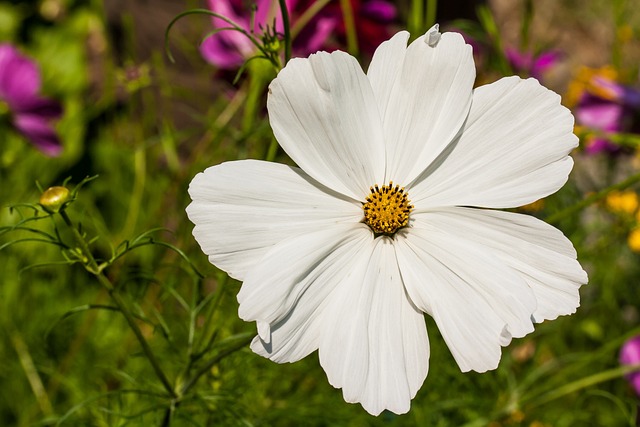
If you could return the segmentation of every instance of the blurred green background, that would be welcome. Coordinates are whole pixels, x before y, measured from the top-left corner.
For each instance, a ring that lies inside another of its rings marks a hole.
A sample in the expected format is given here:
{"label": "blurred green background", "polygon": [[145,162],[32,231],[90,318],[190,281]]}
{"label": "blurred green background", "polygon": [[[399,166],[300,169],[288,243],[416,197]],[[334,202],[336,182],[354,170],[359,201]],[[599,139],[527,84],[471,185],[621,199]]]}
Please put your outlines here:
{"label": "blurred green background", "polygon": [[[48,158],[7,126],[0,129],[0,286],[0,426],[206,426],[210,425],[283,426],[637,426],[639,398],[622,376],[617,356],[623,341],[640,333],[640,258],[632,236],[638,225],[639,138],[633,126],[607,136],[620,150],[593,154],[584,149],[602,131],[580,125],[581,147],[573,154],[576,164],[569,182],[560,192],[522,211],[551,220],[572,240],[591,281],[581,289],[582,303],[576,314],[538,325],[535,332],[505,348],[499,369],[483,374],[461,373],[430,318],[426,315],[431,347],[430,372],[407,415],[369,416],[360,406],[344,403],[341,391],[330,387],[315,354],[295,364],[278,365],[252,353],[246,344],[256,327],[238,319],[236,297],[240,284],[210,265],[191,235],[192,226],[184,211],[189,202],[187,187],[194,174],[225,160],[272,157],[282,162],[291,162],[275,148],[265,109],[265,87],[276,71],[255,61],[234,84],[235,71],[221,71],[201,57],[197,46],[212,29],[208,15],[190,15],[179,19],[169,34],[169,46],[176,62],[169,61],[164,45],[166,27],[179,13],[206,5],[195,1],[56,0],[0,1],[0,42],[11,43],[39,64],[45,96],[61,101],[65,114],[55,125],[64,147],[60,157]],[[429,28],[436,17],[444,27],[462,30],[481,47],[476,50],[479,85],[516,72],[526,77],[530,70],[515,70],[505,54],[507,47],[534,54],[551,50],[561,52],[561,58],[543,74],[543,83],[561,94],[569,108],[582,70],[609,67],[618,83],[639,89],[640,11],[635,0],[596,0],[453,2],[429,14],[434,2],[395,1],[397,15],[387,26],[391,33],[408,27],[414,38]],[[71,189],[87,177],[98,177],[82,186],[67,213],[89,242],[94,258],[109,262],[103,273],[135,317],[140,330],[170,381],[178,388],[199,372],[197,380],[179,404],[167,394],[126,321],[97,276],[85,270],[71,230],[57,216],[49,217],[41,209],[33,222],[34,208],[20,204],[38,204],[41,189],[65,182]],[[70,245],[64,250],[50,242],[34,241],[34,231],[12,228],[17,223],[48,233]],[[332,46],[354,52],[354,46],[337,38]],[[366,65],[372,53],[358,48],[359,59]],[[142,245],[124,253],[127,243]]]}

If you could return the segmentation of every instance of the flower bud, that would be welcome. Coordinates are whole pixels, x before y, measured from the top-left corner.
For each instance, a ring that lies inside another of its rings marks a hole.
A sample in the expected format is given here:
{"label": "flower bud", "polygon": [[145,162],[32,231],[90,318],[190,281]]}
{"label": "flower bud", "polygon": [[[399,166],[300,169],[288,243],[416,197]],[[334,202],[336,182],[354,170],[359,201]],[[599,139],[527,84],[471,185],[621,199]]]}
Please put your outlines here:
{"label": "flower bud", "polygon": [[264,43],[264,47],[268,52],[272,52],[277,53],[281,48],[281,41],[276,38],[274,38]]}
{"label": "flower bud", "polygon": [[49,187],[46,191],[45,190],[42,194],[39,201],[40,205],[49,213],[57,213],[63,207],[64,203],[68,201],[70,196],[70,191],[65,187],[59,186]]}

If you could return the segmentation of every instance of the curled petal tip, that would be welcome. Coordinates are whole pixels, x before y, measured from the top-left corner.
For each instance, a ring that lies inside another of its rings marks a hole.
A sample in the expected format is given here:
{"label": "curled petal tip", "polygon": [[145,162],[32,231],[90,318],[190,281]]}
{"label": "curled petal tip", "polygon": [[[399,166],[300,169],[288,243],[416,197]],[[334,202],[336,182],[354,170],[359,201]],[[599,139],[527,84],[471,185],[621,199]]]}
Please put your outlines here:
{"label": "curled petal tip", "polygon": [[434,24],[427,32],[425,36],[425,43],[431,47],[436,47],[441,37],[441,33],[439,31],[439,24]]}

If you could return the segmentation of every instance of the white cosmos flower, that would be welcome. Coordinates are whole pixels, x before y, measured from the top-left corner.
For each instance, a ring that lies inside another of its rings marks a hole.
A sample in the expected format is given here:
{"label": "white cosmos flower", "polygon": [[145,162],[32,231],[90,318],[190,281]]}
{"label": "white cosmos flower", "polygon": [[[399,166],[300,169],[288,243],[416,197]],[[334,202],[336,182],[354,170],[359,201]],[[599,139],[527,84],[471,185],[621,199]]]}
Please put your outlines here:
{"label": "white cosmos flower", "polygon": [[556,192],[565,182],[574,162],[567,154],[577,145],[571,112],[560,105],[560,97],[534,80],[509,77],[473,90],[475,71],[471,48],[458,33],[439,33],[437,26],[407,46],[409,33],[402,31],[378,47],[366,75],[354,58],[343,52],[320,52],[305,59],[292,59],[269,86],[268,115],[277,141],[300,168],[254,160],[232,161],[212,167],[194,177],[189,189],[193,201],[186,211],[195,224],[194,235],[211,262],[244,283],[238,295],[240,318],[257,322],[258,335],[250,346],[257,353],[279,363],[297,361],[316,350],[331,385],[342,389],[347,402],[359,402],[371,415],[386,410],[405,414],[428,372],[429,346],[423,312],[432,315],[461,370],[483,372],[498,367],[502,346],[533,331],[534,323],[575,312],[579,304],[579,287],[588,281],[571,243],[560,231],[531,216],[480,208],[510,208],[526,204]]}

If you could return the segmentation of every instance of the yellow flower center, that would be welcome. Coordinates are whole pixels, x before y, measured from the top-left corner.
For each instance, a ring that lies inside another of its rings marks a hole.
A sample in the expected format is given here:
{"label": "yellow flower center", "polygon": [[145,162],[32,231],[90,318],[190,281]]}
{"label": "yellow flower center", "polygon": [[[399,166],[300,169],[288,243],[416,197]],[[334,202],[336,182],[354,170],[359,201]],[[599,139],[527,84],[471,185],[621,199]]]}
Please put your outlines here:
{"label": "yellow flower center", "polygon": [[410,213],[413,208],[404,189],[390,181],[388,185],[370,187],[371,192],[368,196],[363,204],[364,216],[364,223],[368,225],[376,234],[392,234],[401,228],[407,226],[409,219]]}

